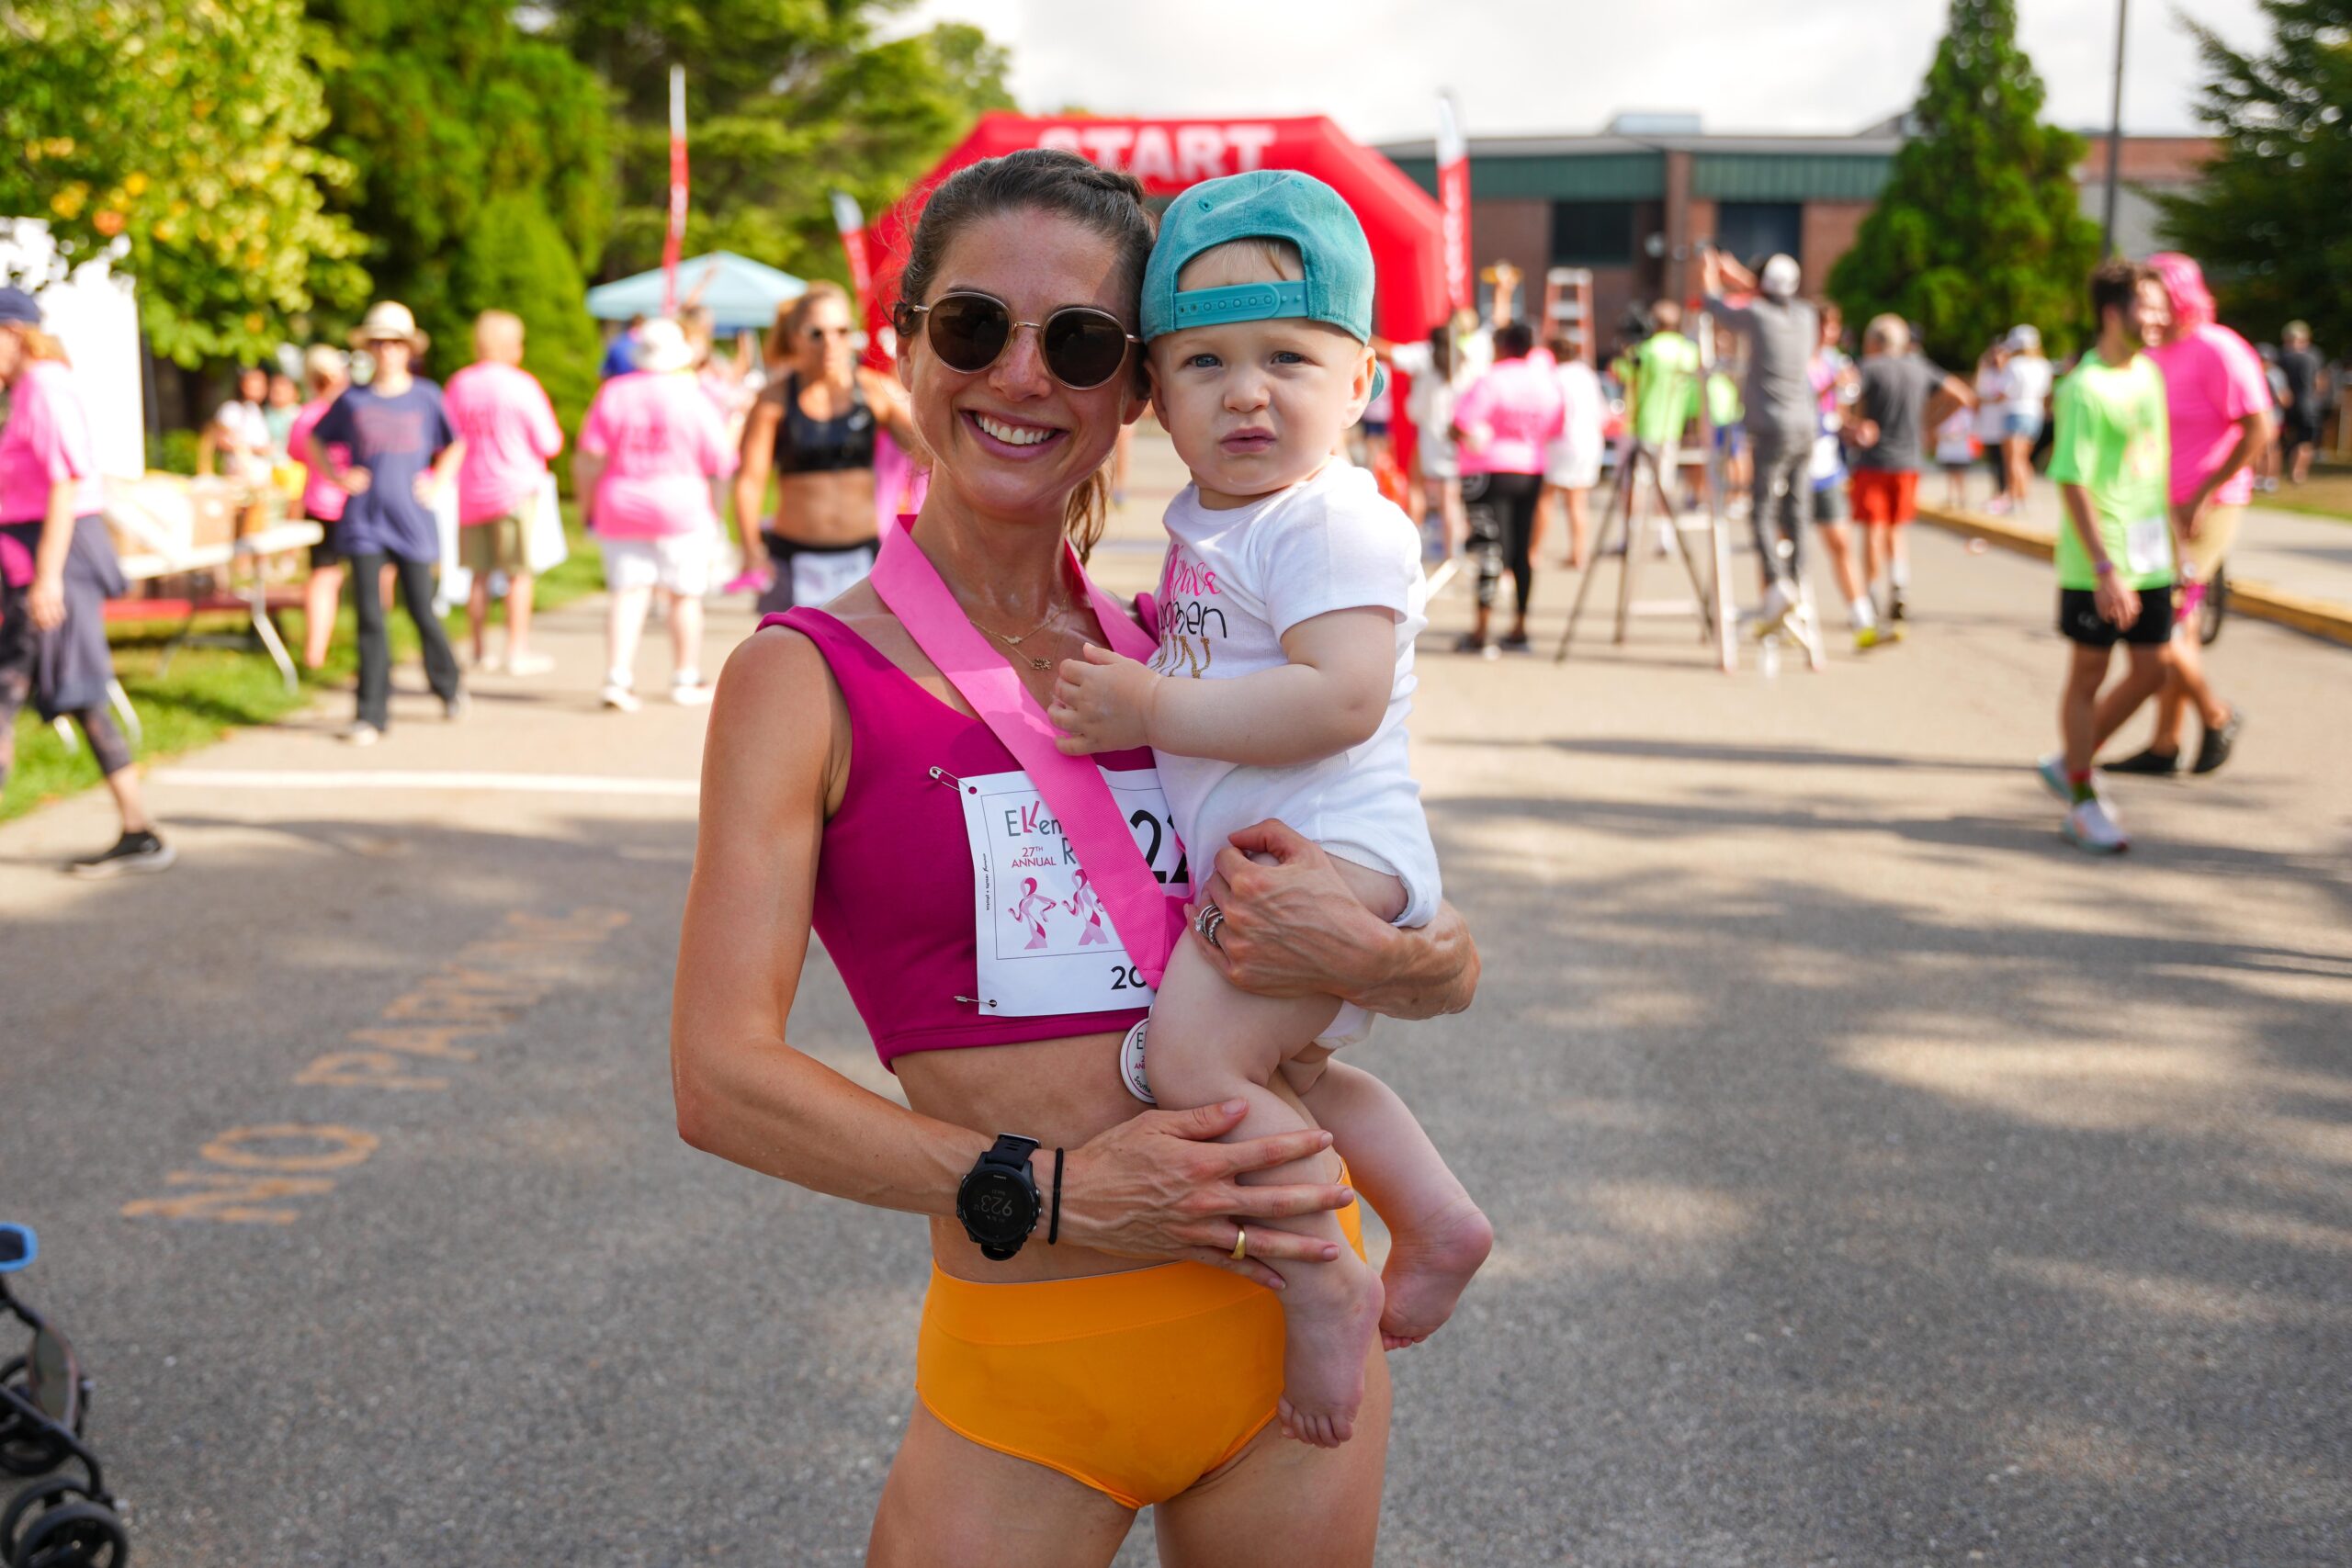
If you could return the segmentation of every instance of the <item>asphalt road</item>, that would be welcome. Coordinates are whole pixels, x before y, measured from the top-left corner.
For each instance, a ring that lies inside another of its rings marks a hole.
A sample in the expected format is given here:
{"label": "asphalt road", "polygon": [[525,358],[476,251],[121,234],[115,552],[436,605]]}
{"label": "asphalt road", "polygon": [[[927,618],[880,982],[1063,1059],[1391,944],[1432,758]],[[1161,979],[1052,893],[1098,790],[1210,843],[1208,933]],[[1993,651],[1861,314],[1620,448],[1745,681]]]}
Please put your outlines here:
{"label": "asphalt road", "polygon": [[[1396,1564],[2336,1564],[2352,1552],[2352,654],[2262,626],[2233,624],[2212,660],[2252,716],[2239,761],[2196,783],[2118,782],[2136,848],[2110,863],[2069,850],[2028,765],[2050,741],[2059,666],[2047,568],[1922,534],[1911,641],[1813,674],[1719,676],[1681,625],[1643,624],[1628,648],[1485,664],[1442,652],[1465,614],[1457,586],[1426,642],[1416,743],[1450,886],[1487,955],[1478,1006],[1455,1021],[1382,1030],[1362,1058],[1406,1093],[1497,1221],[1501,1246],[1453,1325],[1395,1361],[1399,1396],[1380,1561]],[[666,1073],[667,991],[692,838],[699,712],[596,712],[597,610],[584,604],[546,620],[560,673],[528,690],[485,680],[471,720],[447,728],[408,695],[387,744],[355,756],[328,740],[332,711],[187,759],[154,785],[185,861],[161,879],[84,887],[52,866],[110,831],[102,800],[79,798],[0,830],[0,1216],[37,1224],[45,1251],[21,1285],[78,1339],[98,1384],[91,1434],[130,1505],[142,1565],[854,1563],[909,1401],[923,1231],[720,1165],[674,1137]],[[833,971],[814,957],[791,1028],[796,1044],[887,1090]],[[1101,562],[1116,583],[1145,577],[1161,449],[1145,446],[1136,507]],[[518,790],[456,773],[634,782]],[[1539,585],[1555,618],[1570,580]]]}

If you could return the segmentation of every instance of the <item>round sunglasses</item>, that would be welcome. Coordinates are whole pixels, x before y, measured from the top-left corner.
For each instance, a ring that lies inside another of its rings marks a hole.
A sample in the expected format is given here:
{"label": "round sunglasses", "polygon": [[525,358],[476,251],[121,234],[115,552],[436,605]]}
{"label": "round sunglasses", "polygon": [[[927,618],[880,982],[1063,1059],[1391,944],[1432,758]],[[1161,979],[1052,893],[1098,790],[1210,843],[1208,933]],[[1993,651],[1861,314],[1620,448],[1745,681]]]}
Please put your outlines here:
{"label": "round sunglasses", "polygon": [[1125,361],[1130,344],[1142,342],[1111,313],[1090,306],[1065,306],[1051,312],[1042,323],[1017,321],[1005,302],[978,291],[950,291],[928,304],[898,303],[892,320],[901,340],[913,337],[918,318],[927,317],[927,338],[933,352],[951,368],[967,374],[985,370],[1000,357],[1019,328],[1037,330],[1042,355],[1048,372],[1070,390],[1088,390],[1110,381]]}

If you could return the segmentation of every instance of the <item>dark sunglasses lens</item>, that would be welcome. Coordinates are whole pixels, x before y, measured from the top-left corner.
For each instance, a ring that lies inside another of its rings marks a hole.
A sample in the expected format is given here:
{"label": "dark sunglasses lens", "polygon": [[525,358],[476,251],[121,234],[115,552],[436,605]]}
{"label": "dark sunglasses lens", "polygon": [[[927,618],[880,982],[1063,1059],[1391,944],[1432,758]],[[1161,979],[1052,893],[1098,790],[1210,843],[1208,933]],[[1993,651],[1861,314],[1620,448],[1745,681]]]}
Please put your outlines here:
{"label": "dark sunglasses lens", "polygon": [[950,367],[964,372],[978,372],[993,363],[1005,346],[1011,325],[1009,310],[999,302],[980,296],[947,296],[931,307],[929,335],[933,348]]}
{"label": "dark sunglasses lens", "polygon": [[1049,370],[1072,389],[1086,389],[1102,384],[1115,374],[1125,355],[1125,331],[1114,316],[1089,309],[1074,308],[1057,311],[1047,320],[1043,335],[1043,352]]}

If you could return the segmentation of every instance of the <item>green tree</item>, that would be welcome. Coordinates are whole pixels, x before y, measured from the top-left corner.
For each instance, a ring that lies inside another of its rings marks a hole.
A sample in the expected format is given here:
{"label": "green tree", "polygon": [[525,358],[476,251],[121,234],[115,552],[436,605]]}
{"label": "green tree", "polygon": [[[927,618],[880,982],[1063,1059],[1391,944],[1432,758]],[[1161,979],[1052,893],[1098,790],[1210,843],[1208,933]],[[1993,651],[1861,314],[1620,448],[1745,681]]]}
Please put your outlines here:
{"label": "green tree", "polygon": [[340,197],[366,241],[379,295],[405,302],[435,341],[428,367],[443,378],[469,360],[470,320],[484,308],[509,309],[527,326],[529,360],[567,419],[576,418],[593,391],[598,335],[583,307],[584,278],[600,257],[611,222],[608,96],[602,84],[559,46],[519,30],[506,7],[470,0],[311,0],[311,40],[332,116],[322,141],[357,175]]}
{"label": "green tree", "polygon": [[2297,316],[2312,321],[2316,340],[2338,352],[2352,340],[2352,208],[2344,197],[2352,191],[2352,0],[2262,0],[2272,35],[2266,51],[2243,54],[2192,21],[2207,73],[2197,112],[2221,141],[2221,152],[2194,192],[2162,198],[2166,231],[2180,248],[2205,262],[2227,314],[2252,334],[2268,337]]}
{"label": "green tree", "polygon": [[352,261],[358,243],[346,219],[328,210],[327,191],[349,176],[349,166],[311,143],[326,118],[320,82],[301,55],[301,0],[98,0],[17,6],[0,0],[0,216],[45,220],[62,258],[71,264],[104,254],[138,281],[142,321],[154,352],[191,369],[209,359],[255,359],[282,338],[289,321],[321,303],[342,306],[365,292],[367,277]]}
{"label": "green tree", "polygon": [[637,0],[550,0],[555,35],[612,84],[623,122],[616,139],[620,207],[604,271],[616,276],[658,265],[667,219],[669,66],[686,70],[692,186],[685,254],[727,248],[804,276],[847,277],[827,203],[830,190],[847,190],[871,213],[901,195],[987,108],[1012,107],[1004,82],[1008,56],[976,28],[947,23],[912,36],[883,40],[876,26],[906,0],[676,0],[652,6]]}
{"label": "green tree", "polygon": [[1947,365],[1969,365],[1994,335],[2021,321],[2040,326],[2052,353],[2067,351],[2080,334],[2084,279],[2098,259],[2098,229],[2081,214],[2073,172],[2085,149],[2081,138],[2043,122],[2044,85],[2017,42],[2015,0],[1951,0],[1947,30],[1908,120],[1914,132],[1895,158],[1893,175],[1849,251],[1831,272],[1827,289],[1852,319],[1892,310],[1923,328],[1928,352]]}

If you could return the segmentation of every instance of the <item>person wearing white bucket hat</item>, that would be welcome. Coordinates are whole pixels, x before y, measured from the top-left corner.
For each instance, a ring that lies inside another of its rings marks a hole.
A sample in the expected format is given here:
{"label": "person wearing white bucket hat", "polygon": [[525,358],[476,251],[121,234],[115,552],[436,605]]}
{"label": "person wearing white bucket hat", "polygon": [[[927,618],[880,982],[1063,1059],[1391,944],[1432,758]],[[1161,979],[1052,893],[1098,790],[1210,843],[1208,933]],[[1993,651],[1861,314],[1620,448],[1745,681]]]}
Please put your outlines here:
{"label": "person wearing white bucket hat", "polygon": [[575,490],[585,500],[588,527],[599,536],[610,599],[607,625],[608,670],[602,694],[606,707],[635,710],[634,665],[644,620],[656,589],[667,594],[673,657],[672,700],[696,706],[711,700],[699,671],[703,596],[708,592],[718,528],[719,484],[734,465],[723,421],[691,374],[696,351],[675,320],[655,317],[639,329],[635,370],[603,383],[581,429],[574,462]]}
{"label": "person wearing white bucket hat", "polygon": [[411,366],[428,342],[406,307],[389,299],[371,306],[353,340],[376,361],[372,381],[345,389],[311,429],[308,461],[347,496],[337,531],[337,547],[350,560],[358,626],[359,673],[357,713],[342,736],[353,744],[373,744],[389,726],[390,652],[380,570],[389,562],[396,569],[401,600],[416,627],[428,682],[450,720],[459,718],[468,707],[455,657],[433,607],[434,570],[440,552],[435,509],[451,491],[464,452],[435,383],[412,375]]}

